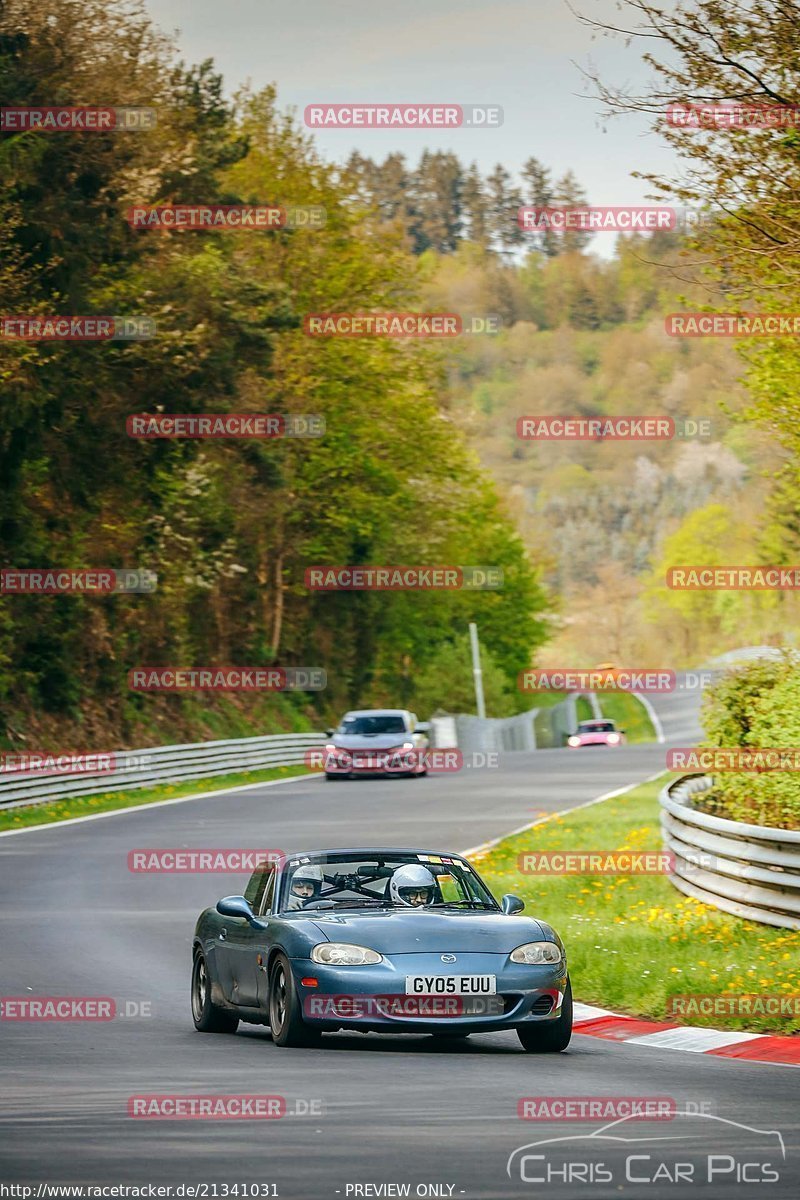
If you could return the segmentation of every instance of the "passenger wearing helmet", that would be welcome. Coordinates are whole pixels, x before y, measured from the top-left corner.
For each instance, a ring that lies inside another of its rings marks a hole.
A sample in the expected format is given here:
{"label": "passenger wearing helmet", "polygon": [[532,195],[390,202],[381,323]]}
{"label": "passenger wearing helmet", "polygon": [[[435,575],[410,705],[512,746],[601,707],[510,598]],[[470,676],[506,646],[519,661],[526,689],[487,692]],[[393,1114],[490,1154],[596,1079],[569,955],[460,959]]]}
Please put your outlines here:
{"label": "passenger wearing helmet", "polygon": [[390,881],[389,895],[394,904],[416,907],[433,904],[437,889],[435,878],[427,868],[420,864],[407,864],[396,869]]}
{"label": "passenger wearing helmet", "polygon": [[307,864],[301,864],[292,876],[288,909],[295,910],[303,908],[307,902],[318,897],[323,883],[323,876],[322,869],[318,866]]}

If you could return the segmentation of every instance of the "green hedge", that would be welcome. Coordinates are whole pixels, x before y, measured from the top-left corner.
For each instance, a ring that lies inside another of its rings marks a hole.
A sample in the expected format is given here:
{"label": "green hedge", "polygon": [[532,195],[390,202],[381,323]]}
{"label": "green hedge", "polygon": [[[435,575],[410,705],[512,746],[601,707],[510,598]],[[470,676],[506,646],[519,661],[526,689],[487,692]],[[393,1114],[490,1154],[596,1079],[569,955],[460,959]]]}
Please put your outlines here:
{"label": "green hedge", "polygon": [[[796,663],[788,658],[777,661],[755,661],[730,672],[709,689],[704,698],[702,718],[706,736],[704,744],[715,747],[800,748],[800,672]],[[709,813],[735,820],[790,829],[800,829],[800,771],[770,770],[759,773],[726,771],[717,773],[713,790],[697,800],[698,807]]]}

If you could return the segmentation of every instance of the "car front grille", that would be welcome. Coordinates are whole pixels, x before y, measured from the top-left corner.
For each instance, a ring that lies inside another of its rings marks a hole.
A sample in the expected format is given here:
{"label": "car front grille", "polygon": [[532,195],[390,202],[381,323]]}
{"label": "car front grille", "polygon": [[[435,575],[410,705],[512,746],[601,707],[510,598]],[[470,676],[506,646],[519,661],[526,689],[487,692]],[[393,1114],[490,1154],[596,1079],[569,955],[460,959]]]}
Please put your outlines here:
{"label": "car front grille", "polygon": [[550,995],[541,995],[532,1004],[530,1011],[532,1015],[546,1015],[551,1012],[554,1004],[554,998]]}

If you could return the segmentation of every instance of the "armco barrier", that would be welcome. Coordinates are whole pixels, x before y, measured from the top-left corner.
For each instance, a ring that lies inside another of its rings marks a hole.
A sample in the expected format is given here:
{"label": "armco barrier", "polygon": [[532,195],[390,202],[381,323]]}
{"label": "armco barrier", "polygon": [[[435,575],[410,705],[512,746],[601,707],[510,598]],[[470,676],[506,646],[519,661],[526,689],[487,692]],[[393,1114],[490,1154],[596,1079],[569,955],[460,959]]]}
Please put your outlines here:
{"label": "armco barrier", "polygon": [[0,772],[0,806],[5,808],[44,803],[67,798],[124,790],[278,766],[303,764],[308,750],[324,746],[326,740],[323,732],[264,736],[189,744],[152,747],[140,750],[120,751],[114,756],[120,764],[114,771],[83,773],[73,776],[58,774],[24,776],[14,772]]}
{"label": "armco barrier", "polygon": [[[535,750],[563,746],[568,735],[574,733],[578,723],[577,708],[578,693],[571,693],[565,699],[550,707],[532,709],[524,713],[505,718],[480,718],[476,716],[460,714],[454,717],[458,748],[466,752]],[[595,693],[580,693],[588,700],[594,716],[601,719],[602,712]]]}
{"label": "armco barrier", "polygon": [[713,782],[707,775],[690,775],[668,784],[660,793],[661,823],[665,847],[675,855],[675,866],[671,881],[681,892],[731,914],[781,928],[800,929],[800,831],[753,825],[705,814],[691,808],[691,797],[710,788]]}

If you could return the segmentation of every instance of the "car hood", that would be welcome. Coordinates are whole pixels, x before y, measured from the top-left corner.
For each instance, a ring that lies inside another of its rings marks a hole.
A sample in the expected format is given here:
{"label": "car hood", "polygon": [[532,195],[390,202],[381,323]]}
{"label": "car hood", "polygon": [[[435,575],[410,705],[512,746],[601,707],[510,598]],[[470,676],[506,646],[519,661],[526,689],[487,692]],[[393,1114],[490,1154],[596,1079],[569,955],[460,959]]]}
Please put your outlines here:
{"label": "car hood", "polygon": [[402,732],[369,736],[361,735],[335,735],[331,740],[332,744],[338,748],[349,750],[370,750],[379,751],[391,749],[401,746],[404,742],[413,740],[411,734]]}
{"label": "car hood", "polygon": [[469,911],[438,911],[424,910],[412,913],[405,910],[392,909],[344,915],[314,915],[313,922],[327,940],[364,945],[386,955],[405,953],[443,952],[509,953],[519,945],[536,940],[548,940],[538,922],[528,917]]}

